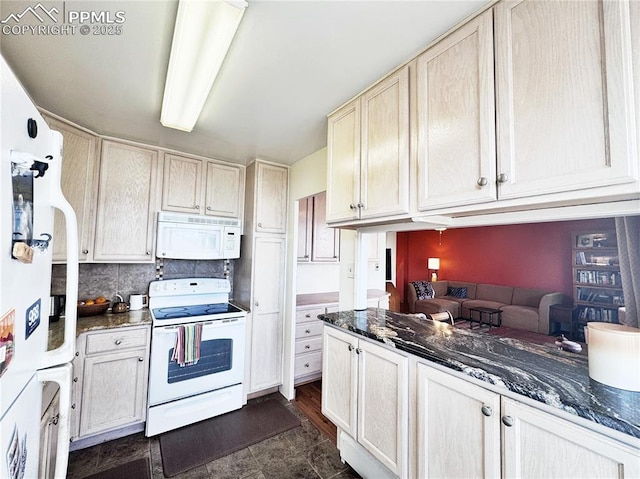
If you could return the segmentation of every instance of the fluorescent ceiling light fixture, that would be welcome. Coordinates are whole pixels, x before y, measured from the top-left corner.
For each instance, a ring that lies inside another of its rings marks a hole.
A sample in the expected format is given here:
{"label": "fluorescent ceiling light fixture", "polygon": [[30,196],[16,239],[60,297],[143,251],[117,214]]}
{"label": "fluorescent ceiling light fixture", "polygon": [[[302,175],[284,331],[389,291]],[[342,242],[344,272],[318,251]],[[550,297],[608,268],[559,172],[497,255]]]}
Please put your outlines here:
{"label": "fluorescent ceiling light fixture", "polygon": [[189,132],[193,129],[205,103],[247,6],[247,1],[199,0],[180,0],[178,8],[166,81],[160,121],[163,126]]}

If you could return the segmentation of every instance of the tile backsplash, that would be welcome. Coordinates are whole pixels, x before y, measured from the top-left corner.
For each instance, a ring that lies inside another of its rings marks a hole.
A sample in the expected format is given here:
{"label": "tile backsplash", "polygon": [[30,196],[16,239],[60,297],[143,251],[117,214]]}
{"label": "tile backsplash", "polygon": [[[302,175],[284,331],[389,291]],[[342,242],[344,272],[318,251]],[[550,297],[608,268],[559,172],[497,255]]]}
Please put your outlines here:
{"label": "tile backsplash", "polygon": [[[161,264],[132,264],[80,263],[79,268],[79,276],[78,295],[79,299],[92,298],[102,295],[112,301],[116,300],[116,294],[120,294],[128,303],[130,294],[148,292],[149,283],[160,277],[167,279],[195,277],[208,277],[223,278],[227,270],[231,281],[233,277],[233,260],[226,264],[224,260],[201,261],[193,260],[172,260],[164,259]],[[52,268],[51,294],[64,294],[66,286],[66,264],[55,264]]]}

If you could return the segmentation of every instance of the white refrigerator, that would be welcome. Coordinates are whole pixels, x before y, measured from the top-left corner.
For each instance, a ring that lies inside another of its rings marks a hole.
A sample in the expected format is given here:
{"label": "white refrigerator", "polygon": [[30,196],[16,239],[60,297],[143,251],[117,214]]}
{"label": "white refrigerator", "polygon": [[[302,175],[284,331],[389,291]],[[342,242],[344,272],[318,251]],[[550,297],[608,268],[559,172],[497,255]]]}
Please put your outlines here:
{"label": "white refrigerator", "polygon": [[[0,478],[17,479],[39,477],[40,422],[43,382],[48,381],[58,382],[60,389],[60,407],[56,453],[55,478],[65,478],[68,460],[70,395],[71,391],[71,363],[75,350],[76,310],[78,279],[77,226],[74,212],[62,194],[60,186],[62,150],[62,135],[50,130],[3,57],[0,57],[0,359]],[[65,216],[67,245],[67,279],[64,344],[56,350],[47,351],[49,320],[53,231],[53,207],[61,210]]]}

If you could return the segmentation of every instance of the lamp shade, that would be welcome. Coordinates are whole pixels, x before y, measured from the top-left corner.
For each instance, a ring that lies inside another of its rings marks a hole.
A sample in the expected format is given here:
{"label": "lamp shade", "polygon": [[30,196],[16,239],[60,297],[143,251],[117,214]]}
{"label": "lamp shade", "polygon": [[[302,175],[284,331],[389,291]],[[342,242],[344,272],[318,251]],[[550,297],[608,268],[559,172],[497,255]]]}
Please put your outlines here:
{"label": "lamp shade", "polygon": [[439,270],[440,268],[440,259],[438,258],[428,258],[428,266],[427,264],[428,269],[435,270]]}

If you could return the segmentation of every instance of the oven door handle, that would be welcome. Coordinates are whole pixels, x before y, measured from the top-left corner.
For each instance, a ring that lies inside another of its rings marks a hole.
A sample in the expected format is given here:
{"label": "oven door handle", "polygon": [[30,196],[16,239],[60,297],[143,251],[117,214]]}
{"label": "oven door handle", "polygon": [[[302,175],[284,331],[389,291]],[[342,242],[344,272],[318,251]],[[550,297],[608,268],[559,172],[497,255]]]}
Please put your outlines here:
{"label": "oven door handle", "polygon": [[[205,327],[210,328],[220,328],[229,326],[233,326],[237,325],[241,321],[236,318],[235,319],[223,320],[212,321],[208,321],[203,323],[187,323],[190,324],[201,324]],[[153,328],[156,333],[173,334],[181,326],[177,325],[172,326],[167,326]]]}

